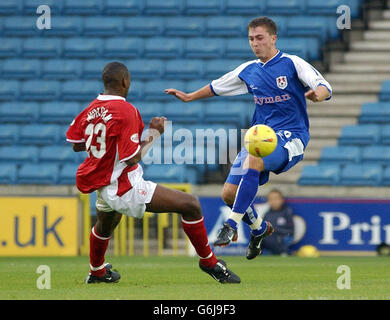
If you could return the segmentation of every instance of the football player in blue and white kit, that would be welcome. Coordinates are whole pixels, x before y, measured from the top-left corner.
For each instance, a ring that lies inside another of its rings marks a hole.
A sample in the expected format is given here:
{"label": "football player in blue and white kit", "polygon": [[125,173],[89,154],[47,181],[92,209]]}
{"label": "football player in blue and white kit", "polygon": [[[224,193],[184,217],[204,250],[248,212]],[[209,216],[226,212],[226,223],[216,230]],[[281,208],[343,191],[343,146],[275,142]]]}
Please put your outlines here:
{"label": "football player in blue and white kit", "polygon": [[276,48],[277,34],[277,27],[273,20],[266,17],[260,17],[251,21],[248,26],[248,33],[249,43],[254,53],[258,59],[247,62],[195,92],[186,93],[176,89],[166,89],[166,94],[171,94],[185,102],[216,96],[228,96],[239,95],[248,93],[253,95],[256,106],[251,125],[262,124],[270,126],[277,133],[278,141],[277,147],[273,153],[263,158],[253,157],[243,148],[237,156],[233,164],[223,189],[222,196],[225,203],[232,208],[232,213],[221,229],[214,245],[219,246],[225,246],[237,239],[237,225],[242,220],[252,228],[250,243],[248,247],[246,257],[251,260],[261,253],[261,243],[265,236],[270,235],[273,231],[272,225],[258,217],[253,204],[259,185],[265,184],[269,178],[269,171],[278,174],[288,170],[303,159],[304,151],[310,139],[309,130],[309,122],[306,107],[306,98],[314,102],[319,102],[330,99],[332,94],[332,87],[315,68],[299,57],[282,52]]}

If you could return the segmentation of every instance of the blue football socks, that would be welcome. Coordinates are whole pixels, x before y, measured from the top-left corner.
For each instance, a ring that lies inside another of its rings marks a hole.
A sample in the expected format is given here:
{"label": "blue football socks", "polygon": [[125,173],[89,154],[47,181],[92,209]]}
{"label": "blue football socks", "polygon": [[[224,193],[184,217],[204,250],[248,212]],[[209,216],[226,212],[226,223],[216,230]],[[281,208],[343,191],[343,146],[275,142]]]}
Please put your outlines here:
{"label": "blue football socks", "polygon": [[[239,222],[239,218],[243,219],[246,212],[252,203],[257,193],[259,181],[260,172],[254,169],[248,169],[245,175],[243,175],[242,179],[238,188],[234,204],[232,210],[232,215],[227,221],[233,228],[237,229],[237,223]],[[242,217],[236,217],[242,214]]]}

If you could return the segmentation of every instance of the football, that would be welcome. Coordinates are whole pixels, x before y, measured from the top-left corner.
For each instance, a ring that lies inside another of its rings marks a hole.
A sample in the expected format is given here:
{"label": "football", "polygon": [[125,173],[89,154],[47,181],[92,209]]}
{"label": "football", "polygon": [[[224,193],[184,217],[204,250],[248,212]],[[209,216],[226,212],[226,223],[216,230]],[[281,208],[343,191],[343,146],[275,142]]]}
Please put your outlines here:
{"label": "football", "polygon": [[311,245],[304,245],[298,250],[297,255],[299,257],[304,257],[315,258],[320,256],[319,252],[315,246]]}
{"label": "football", "polygon": [[270,155],[275,149],[277,145],[277,138],[276,134],[272,128],[266,125],[255,125],[250,128],[246,133],[244,139],[244,143],[245,147],[250,154],[257,157],[264,157]]}

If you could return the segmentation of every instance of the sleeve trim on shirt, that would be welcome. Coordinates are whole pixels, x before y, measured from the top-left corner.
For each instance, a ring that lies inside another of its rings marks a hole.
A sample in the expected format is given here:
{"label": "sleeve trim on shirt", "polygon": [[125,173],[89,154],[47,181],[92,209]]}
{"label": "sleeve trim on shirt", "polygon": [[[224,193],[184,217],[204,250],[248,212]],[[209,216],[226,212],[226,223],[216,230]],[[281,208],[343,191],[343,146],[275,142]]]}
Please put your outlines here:
{"label": "sleeve trim on shirt", "polygon": [[82,143],[86,141],[84,139],[80,140],[78,140],[66,139],[67,142],[74,143]]}
{"label": "sleeve trim on shirt", "polygon": [[329,97],[328,97],[324,100],[330,100],[332,96],[332,92],[329,87],[322,83],[321,83],[317,86],[323,86],[328,90],[330,94]]}
{"label": "sleeve trim on shirt", "polygon": [[123,159],[119,160],[119,162],[124,162],[131,159],[132,158],[137,154],[141,147],[140,146],[139,144],[135,152],[131,155]]}
{"label": "sleeve trim on shirt", "polygon": [[210,82],[209,86],[214,95],[218,96],[219,95],[215,92],[213,87],[211,83]]}

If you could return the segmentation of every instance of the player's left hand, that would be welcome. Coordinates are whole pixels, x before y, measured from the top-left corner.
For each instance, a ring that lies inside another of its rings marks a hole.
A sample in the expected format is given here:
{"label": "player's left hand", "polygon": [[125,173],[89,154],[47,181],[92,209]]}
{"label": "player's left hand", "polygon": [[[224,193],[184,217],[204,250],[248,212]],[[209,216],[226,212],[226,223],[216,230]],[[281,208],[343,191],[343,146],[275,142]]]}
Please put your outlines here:
{"label": "player's left hand", "polygon": [[154,129],[156,130],[161,134],[159,135],[163,134],[165,127],[165,121],[168,120],[164,117],[153,117],[149,124],[149,129]]}
{"label": "player's left hand", "polygon": [[305,93],[305,97],[310,100],[314,102],[318,102],[320,101],[318,93],[314,90],[311,89]]}

